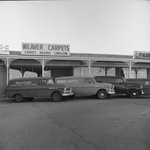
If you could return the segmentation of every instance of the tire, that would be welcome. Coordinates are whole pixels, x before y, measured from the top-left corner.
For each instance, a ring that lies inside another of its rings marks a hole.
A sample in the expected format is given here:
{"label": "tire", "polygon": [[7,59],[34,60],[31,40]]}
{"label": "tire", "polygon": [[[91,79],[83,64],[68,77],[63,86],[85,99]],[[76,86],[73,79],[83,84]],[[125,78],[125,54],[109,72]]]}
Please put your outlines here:
{"label": "tire", "polygon": [[52,95],[52,97],[53,101],[58,102],[62,100],[62,95],[58,92],[54,92]]}
{"label": "tire", "polygon": [[107,92],[104,90],[99,90],[97,93],[97,97],[100,99],[106,99],[108,96]]}
{"label": "tire", "polygon": [[30,102],[33,101],[34,98],[26,98],[26,101]]}
{"label": "tire", "polygon": [[129,97],[136,99],[137,97],[138,99],[140,95],[138,91],[136,90],[131,90],[129,95],[131,96]]}
{"label": "tire", "polygon": [[21,94],[17,94],[13,97],[15,98],[15,102],[22,102],[23,100],[23,98]]}
{"label": "tire", "polygon": [[69,96],[70,99],[74,99],[75,97],[75,95],[73,95]]}

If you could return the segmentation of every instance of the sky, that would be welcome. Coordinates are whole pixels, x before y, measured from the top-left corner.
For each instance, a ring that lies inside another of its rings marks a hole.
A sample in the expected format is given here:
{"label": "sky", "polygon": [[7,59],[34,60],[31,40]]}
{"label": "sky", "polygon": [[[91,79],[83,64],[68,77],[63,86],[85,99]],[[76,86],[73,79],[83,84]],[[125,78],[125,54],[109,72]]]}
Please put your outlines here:
{"label": "sky", "polygon": [[21,51],[22,42],[33,43],[63,44],[70,44],[70,53],[91,53],[104,54],[133,55],[134,51],[150,51],[150,0],[56,0],[50,1],[46,1],[0,1],[0,44],[5,45],[9,45],[9,50],[17,51]]}

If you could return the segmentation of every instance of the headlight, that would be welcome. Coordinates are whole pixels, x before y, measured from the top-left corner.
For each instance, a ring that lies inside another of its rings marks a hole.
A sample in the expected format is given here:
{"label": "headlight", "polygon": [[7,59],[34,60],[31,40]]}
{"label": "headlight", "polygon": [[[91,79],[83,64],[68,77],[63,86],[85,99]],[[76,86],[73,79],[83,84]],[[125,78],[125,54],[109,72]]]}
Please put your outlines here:
{"label": "headlight", "polygon": [[110,89],[114,89],[114,86],[110,86]]}
{"label": "headlight", "polygon": [[65,92],[66,92],[67,88],[65,86],[64,91]]}

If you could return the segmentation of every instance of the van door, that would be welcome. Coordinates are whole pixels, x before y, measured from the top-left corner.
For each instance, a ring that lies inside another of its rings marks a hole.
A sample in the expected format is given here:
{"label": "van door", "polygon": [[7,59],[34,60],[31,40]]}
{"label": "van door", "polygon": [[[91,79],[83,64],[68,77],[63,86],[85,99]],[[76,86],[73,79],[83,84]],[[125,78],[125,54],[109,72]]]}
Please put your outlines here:
{"label": "van door", "polygon": [[36,90],[36,97],[41,97],[45,98],[46,97],[50,97],[51,92],[50,94],[49,89],[47,84],[47,80],[45,79],[40,79],[38,82],[38,84]]}
{"label": "van door", "polygon": [[33,81],[29,80],[25,80],[23,81],[16,81],[16,84],[20,84],[19,88],[21,93],[23,94],[23,97],[35,97],[36,95],[35,86],[36,88],[36,86]]}
{"label": "van door", "polygon": [[75,95],[82,96],[88,96],[93,95],[94,92],[95,94],[95,89],[91,81],[91,78],[85,78],[81,80],[80,81],[78,84],[74,84],[73,87],[73,88]]}

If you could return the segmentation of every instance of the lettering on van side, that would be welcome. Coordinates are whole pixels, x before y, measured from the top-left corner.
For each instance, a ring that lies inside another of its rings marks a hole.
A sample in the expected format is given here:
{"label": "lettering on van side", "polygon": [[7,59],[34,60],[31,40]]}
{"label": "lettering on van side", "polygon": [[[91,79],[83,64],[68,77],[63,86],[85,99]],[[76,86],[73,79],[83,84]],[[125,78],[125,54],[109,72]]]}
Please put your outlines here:
{"label": "lettering on van side", "polygon": [[56,87],[50,87],[47,89],[59,89]]}
{"label": "lettering on van side", "polygon": [[78,83],[78,80],[76,79],[74,80],[57,80],[57,83],[63,84],[68,83]]}

